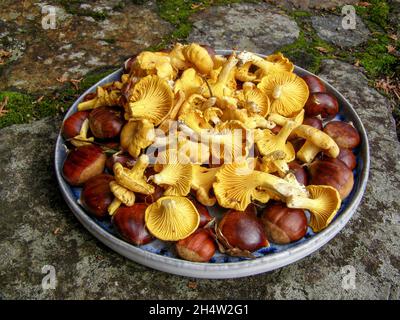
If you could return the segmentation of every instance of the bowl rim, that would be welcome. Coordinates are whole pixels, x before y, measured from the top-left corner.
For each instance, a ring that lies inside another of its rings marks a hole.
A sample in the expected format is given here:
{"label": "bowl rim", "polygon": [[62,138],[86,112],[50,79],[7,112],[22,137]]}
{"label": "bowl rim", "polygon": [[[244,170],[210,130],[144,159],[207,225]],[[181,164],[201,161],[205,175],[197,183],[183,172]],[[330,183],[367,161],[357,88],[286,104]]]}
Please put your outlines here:
{"label": "bowl rim", "polygon": [[[144,250],[120,239],[108,232],[95,222],[74,199],[71,189],[62,176],[61,170],[63,161],[59,149],[65,147],[61,135],[61,128],[57,137],[54,162],[57,181],[63,197],[74,215],[89,232],[108,247],[129,259],[151,268],[181,276],[212,279],[237,278],[272,271],[297,261],[309,255],[319,249],[339,233],[348,222],[356,210],[361,201],[367,185],[370,163],[370,156],[368,139],[366,131],[359,117],[350,102],[336,89],[325,80],[300,67],[295,66],[294,73],[302,75],[313,75],[320,79],[326,87],[328,92],[333,93],[339,101],[339,105],[345,105],[354,125],[360,133],[361,139],[360,157],[363,163],[358,182],[354,187],[354,194],[343,211],[327,228],[300,244],[277,253],[270,253],[265,256],[250,260],[222,263],[204,263],[192,262],[176,258],[164,256]],[[73,104],[65,115],[64,120],[77,110],[77,106],[86,94],[95,91],[96,87],[122,74],[122,67],[102,79],[85,91]],[[231,54],[233,50],[216,50],[217,54]],[[257,54],[261,57],[266,55]]]}

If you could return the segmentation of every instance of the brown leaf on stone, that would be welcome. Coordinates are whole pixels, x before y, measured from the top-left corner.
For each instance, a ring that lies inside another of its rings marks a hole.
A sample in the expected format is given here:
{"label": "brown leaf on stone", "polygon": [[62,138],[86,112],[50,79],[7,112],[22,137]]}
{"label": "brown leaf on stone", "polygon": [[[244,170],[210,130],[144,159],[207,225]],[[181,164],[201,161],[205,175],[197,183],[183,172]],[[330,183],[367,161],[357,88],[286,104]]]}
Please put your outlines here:
{"label": "brown leaf on stone", "polygon": [[393,40],[396,41],[398,40],[398,38],[396,34],[389,34],[388,37]]}
{"label": "brown leaf on stone", "polygon": [[6,51],[2,49],[0,49],[0,65],[1,65],[5,64],[6,60],[11,56],[11,52]]}
{"label": "brown leaf on stone", "polygon": [[367,7],[371,6],[371,3],[367,2],[358,2],[357,5],[363,7]]}
{"label": "brown leaf on stone", "polygon": [[61,228],[57,227],[53,232],[54,235],[57,235],[62,231]]}
{"label": "brown leaf on stone", "polygon": [[388,45],[387,48],[388,53],[392,54],[392,53],[396,52],[396,48],[394,46],[390,45]]}
{"label": "brown leaf on stone", "polygon": [[197,282],[195,281],[189,281],[187,285],[188,288],[192,289],[196,289],[197,287]]}
{"label": "brown leaf on stone", "polygon": [[360,61],[361,60],[357,59],[354,64],[354,66],[359,67],[360,65]]}
{"label": "brown leaf on stone", "polygon": [[400,83],[398,79],[394,79],[387,76],[387,77],[376,81],[375,84],[375,88],[382,90],[385,94],[395,96],[399,102],[400,100]]}
{"label": "brown leaf on stone", "polygon": [[9,98],[7,95],[4,100],[1,102],[0,103],[0,117],[4,116],[9,110],[6,110],[5,107],[7,106]]}
{"label": "brown leaf on stone", "polygon": [[330,51],[328,49],[323,47],[318,46],[314,48],[323,53],[327,53]]}

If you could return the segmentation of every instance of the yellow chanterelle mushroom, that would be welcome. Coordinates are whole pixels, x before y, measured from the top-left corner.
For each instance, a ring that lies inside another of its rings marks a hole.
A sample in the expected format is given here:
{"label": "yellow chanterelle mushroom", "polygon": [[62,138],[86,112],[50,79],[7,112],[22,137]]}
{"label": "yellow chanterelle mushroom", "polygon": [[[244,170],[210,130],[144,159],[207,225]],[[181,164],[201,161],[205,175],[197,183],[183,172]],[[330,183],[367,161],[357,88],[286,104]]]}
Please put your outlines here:
{"label": "yellow chanterelle mushroom", "polygon": [[145,119],[140,119],[142,120],[130,121],[123,126],[120,137],[121,147],[126,150],[132,157],[136,158],[140,155],[141,151],[150,145],[155,139],[154,125],[149,120]]}
{"label": "yellow chanterelle mushroom", "polygon": [[314,232],[319,232],[328,226],[335,216],[341,205],[341,200],[339,192],[334,188],[330,186],[316,185],[310,185],[306,187],[310,195],[309,198],[298,196],[292,196],[287,199],[287,206],[290,208],[296,208],[309,210],[311,213],[310,225]]}
{"label": "yellow chanterelle mushroom", "polygon": [[200,222],[200,216],[196,208],[192,202],[185,197],[173,196],[167,196],[159,199],[155,202],[148,206],[145,212],[145,223],[147,228],[152,235],[161,240],[168,241],[177,241],[185,238],[192,234],[198,227]]}
{"label": "yellow chanterelle mushroom", "polygon": [[160,124],[168,115],[174,103],[174,95],[171,88],[166,81],[155,75],[150,75],[143,78],[138,82],[135,85],[129,96],[129,100],[126,109],[125,117],[128,120],[135,120],[146,119],[152,122],[156,126]]}
{"label": "yellow chanterelle mushroom", "polygon": [[294,73],[286,72],[280,72],[278,73],[272,73],[265,76],[257,86],[262,92],[268,96],[271,102],[271,111],[284,116],[291,116],[298,113],[304,107],[309,95],[309,90],[305,81]]}

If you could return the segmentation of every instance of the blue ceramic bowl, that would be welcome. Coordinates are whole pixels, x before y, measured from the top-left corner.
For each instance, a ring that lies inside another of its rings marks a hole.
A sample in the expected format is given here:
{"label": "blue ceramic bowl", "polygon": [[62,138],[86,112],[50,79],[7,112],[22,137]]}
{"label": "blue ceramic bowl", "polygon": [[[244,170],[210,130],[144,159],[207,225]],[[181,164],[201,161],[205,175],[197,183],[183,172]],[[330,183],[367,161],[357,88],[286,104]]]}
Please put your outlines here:
{"label": "blue ceramic bowl", "polygon": [[[367,184],[370,160],[367,136],[362,122],[349,102],[333,87],[321,79],[326,86],[327,91],[335,95],[339,102],[340,112],[337,117],[338,119],[352,122],[359,132],[361,137],[361,144],[355,151],[357,158],[357,166],[353,172],[355,182],[352,192],[343,202],[333,222],[324,230],[316,234],[309,227],[305,237],[298,241],[287,245],[278,245],[273,243],[267,248],[262,248],[255,252],[256,259],[248,259],[228,256],[217,252],[209,263],[198,263],[186,261],[177,257],[171,243],[164,242],[157,240],[142,246],[135,246],[126,242],[120,238],[110,222],[100,221],[88,215],[79,203],[81,188],[70,187],[61,175],[62,168],[67,152],[62,135],[58,136],[55,153],[55,166],[58,182],[63,196],[68,205],[77,218],[87,229],[91,233],[102,242],[113,250],[134,261],[155,269],[179,275],[202,278],[232,278],[252,275],[273,270],[289,264],[307,256],[325,244],[341,230],[349,220],[355,211],[361,200]],[[77,106],[86,94],[95,91],[97,86],[119,80],[122,73],[121,69],[109,75],[87,90],[73,105],[68,111],[65,119],[77,111]],[[312,74],[300,67],[295,67],[295,73],[301,76]],[[212,207],[211,213],[218,217],[222,213]],[[230,54],[231,50],[218,50],[218,54]]]}

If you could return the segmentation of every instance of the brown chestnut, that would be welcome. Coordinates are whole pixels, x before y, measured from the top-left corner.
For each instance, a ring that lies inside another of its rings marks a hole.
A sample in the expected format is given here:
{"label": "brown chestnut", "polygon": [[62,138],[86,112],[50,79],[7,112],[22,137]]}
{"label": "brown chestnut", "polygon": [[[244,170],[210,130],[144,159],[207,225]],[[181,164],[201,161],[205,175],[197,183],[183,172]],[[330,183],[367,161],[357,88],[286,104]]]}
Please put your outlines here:
{"label": "brown chestnut", "polygon": [[312,117],[316,116],[321,115],[322,118],[332,118],[338,113],[339,109],[339,105],[336,97],[329,93],[311,93],[304,107],[306,116]]}
{"label": "brown chestnut", "polygon": [[298,182],[303,185],[308,185],[308,177],[307,173],[305,169],[300,163],[295,160],[291,162],[288,165],[289,168],[295,176]]}
{"label": "brown chestnut", "polygon": [[307,231],[307,218],[303,210],[287,208],[285,204],[280,202],[276,202],[268,205],[263,212],[261,216],[261,221],[263,222],[265,233],[270,241],[280,244],[287,244],[298,240],[304,237]]}
{"label": "brown chestnut", "polygon": [[[337,158],[336,159],[341,161],[351,170],[355,169],[356,165],[357,167],[357,162],[355,154],[350,149],[340,148],[340,152]],[[324,154],[322,158],[323,160],[328,159],[330,159],[330,157],[329,157]]]}
{"label": "brown chestnut", "polygon": [[101,174],[96,176],[89,179],[84,185],[81,194],[80,200],[83,206],[93,215],[97,218],[102,219],[109,216],[107,211],[108,207],[114,199],[114,196],[110,189],[109,183],[114,180],[113,176],[106,174]]}
{"label": "brown chestnut", "polygon": [[317,77],[312,75],[306,75],[302,77],[303,79],[306,83],[309,89],[310,94],[314,93],[325,92],[326,92],[326,88],[322,81]]}
{"label": "brown chestnut", "polygon": [[196,262],[206,262],[210,260],[215,253],[216,249],[216,244],[213,236],[211,233],[210,229],[204,229],[200,228],[188,237],[177,242],[176,245],[176,250],[179,256],[180,257],[186,260]]}
{"label": "brown chestnut", "polygon": [[323,130],[323,125],[322,120],[318,117],[305,117],[303,123],[304,125],[308,125],[315,128],[319,130]]}
{"label": "brown chestnut", "polygon": [[78,111],[73,114],[65,120],[62,126],[62,136],[66,139],[70,139],[80,134],[80,131],[83,123],[89,116],[90,111]]}
{"label": "brown chestnut", "polygon": [[347,197],[350,193],[353,187],[354,181],[353,172],[341,161],[337,159],[330,158],[328,159],[315,161],[310,165],[309,170],[311,177],[310,185],[328,185],[333,187],[337,189],[340,195],[342,200]]}
{"label": "brown chestnut", "polygon": [[87,145],[75,149],[69,152],[63,165],[63,175],[65,179],[70,185],[77,186],[81,185],[87,181],[91,178],[103,172],[104,170],[106,160],[106,156],[101,148],[95,145]]}
{"label": "brown chestnut", "polygon": [[260,248],[267,246],[268,242],[264,233],[263,226],[255,214],[233,210],[229,210],[222,218],[218,225],[218,229],[227,242],[231,247],[252,252]]}
{"label": "brown chestnut", "polygon": [[271,130],[272,133],[276,135],[279,133],[282,127],[283,126],[277,125],[275,125]]}
{"label": "brown chestnut", "polygon": [[324,127],[323,131],[331,137],[337,144],[340,148],[344,148],[351,149],[357,147],[360,143],[360,136],[357,130],[351,124],[341,121],[331,121]]}
{"label": "brown chestnut", "polygon": [[199,228],[203,227],[209,223],[213,218],[209,213],[207,207],[197,201],[198,200],[191,199],[192,202],[195,206],[200,216],[200,219]]}
{"label": "brown chestnut", "polygon": [[129,242],[137,245],[141,245],[146,244],[150,242],[154,239],[147,229],[145,225],[145,212],[148,205],[141,203],[136,203],[132,206],[128,207],[122,207],[118,208],[116,212],[113,216],[112,221],[114,225],[122,237]]}
{"label": "brown chestnut", "polygon": [[113,138],[119,135],[122,129],[124,122],[122,115],[120,111],[113,108],[104,107],[100,107],[91,111],[89,117],[89,124],[92,134],[97,138],[104,139]]}
{"label": "brown chestnut", "polygon": [[111,172],[113,172],[113,167],[116,162],[121,163],[124,167],[131,168],[133,167],[136,161],[135,159],[128,154],[115,153],[109,157],[108,158],[106,162],[106,168]]}

